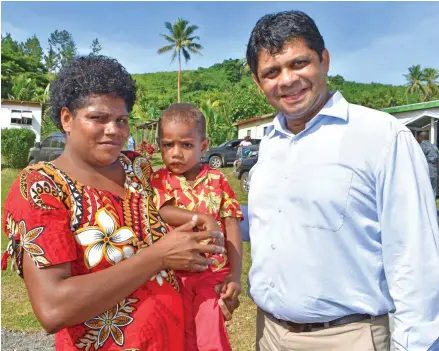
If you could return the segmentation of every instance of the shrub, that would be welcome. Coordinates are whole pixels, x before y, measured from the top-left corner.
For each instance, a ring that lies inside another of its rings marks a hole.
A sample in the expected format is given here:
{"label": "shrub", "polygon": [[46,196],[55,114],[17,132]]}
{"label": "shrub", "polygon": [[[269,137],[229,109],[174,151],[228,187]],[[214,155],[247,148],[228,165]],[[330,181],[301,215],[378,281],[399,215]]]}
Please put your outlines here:
{"label": "shrub", "polygon": [[28,162],[28,156],[30,148],[33,146],[36,138],[36,134],[31,130],[27,129],[15,128],[9,129],[1,129],[1,150],[2,156],[6,165],[13,168],[22,168],[26,166]]}

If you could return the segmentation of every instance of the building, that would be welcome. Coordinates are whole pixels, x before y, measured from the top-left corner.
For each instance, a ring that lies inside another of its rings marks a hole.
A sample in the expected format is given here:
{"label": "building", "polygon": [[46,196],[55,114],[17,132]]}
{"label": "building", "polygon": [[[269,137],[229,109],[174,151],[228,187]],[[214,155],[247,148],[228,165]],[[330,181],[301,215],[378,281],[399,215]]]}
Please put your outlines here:
{"label": "building", "polygon": [[437,133],[439,114],[439,100],[433,101],[392,107],[381,110],[391,114],[398,119],[416,134],[421,131],[425,131],[429,132],[431,142],[437,146],[439,145],[438,140],[439,133]]}
{"label": "building", "polygon": [[[416,134],[421,131],[425,131],[429,132],[431,142],[437,146],[439,145],[439,133],[437,132],[439,116],[439,100],[429,102],[412,104],[393,107],[383,109],[381,110],[392,115],[398,119]],[[261,116],[258,116],[234,123],[238,130],[238,138],[243,138],[248,135],[255,139],[262,138],[275,117],[275,113],[274,113]]]}
{"label": "building", "polygon": [[274,118],[276,114],[272,113],[261,116],[258,116],[248,119],[236,122],[232,124],[238,128],[238,139],[243,139],[245,136],[249,136],[253,139],[262,139],[266,132],[267,128],[271,125]]}
{"label": "building", "polygon": [[41,103],[37,102],[1,99],[1,129],[8,128],[24,128],[32,130],[36,135],[36,141],[39,142],[41,137],[41,129],[43,108]]}

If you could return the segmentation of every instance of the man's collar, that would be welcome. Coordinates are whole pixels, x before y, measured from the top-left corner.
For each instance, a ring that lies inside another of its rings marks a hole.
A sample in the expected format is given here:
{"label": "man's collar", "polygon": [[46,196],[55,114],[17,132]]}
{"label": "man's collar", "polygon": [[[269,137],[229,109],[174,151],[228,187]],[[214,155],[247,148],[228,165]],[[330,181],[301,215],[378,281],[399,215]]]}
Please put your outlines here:
{"label": "man's collar", "polygon": [[[331,97],[315,117],[308,122],[309,123],[315,118],[319,116],[325,116],[338,118],[346,121],[348,117],[348,103],[340,92],[337,90],[331,93]],[[273,121],[273,125],[274,127],[267,136],[270,138],[275,134],[276,130],[282,132],[288,132],[286,124],[286,118],[281,111],[276,116]]]}

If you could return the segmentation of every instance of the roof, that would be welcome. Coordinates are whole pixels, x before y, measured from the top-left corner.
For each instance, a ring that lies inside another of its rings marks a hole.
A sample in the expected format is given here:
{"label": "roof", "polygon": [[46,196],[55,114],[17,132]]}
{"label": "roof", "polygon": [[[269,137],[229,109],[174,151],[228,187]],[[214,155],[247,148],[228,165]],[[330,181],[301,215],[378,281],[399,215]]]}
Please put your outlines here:
{"label": "roof", "polygon": [[275,113],[271,113],[269,114],[265,114],[267,115],[253,117],[245,120],[235,122],[234,124],[233,122],[233,126],[237,126],[249,123],[251,122],[260,120],[268,118],[273,117],[277,114]]}
{"label": "roof", "polygon": [[439,117],[437,117],[424,114],[420,116],[410,120],[404,123],[407,126],[420,128],[424,128],[431,124],[431,118],[438,119],[439,119]]}
{"label": "roof", "polygon": [[439,100],[436,100],[432,101],[426,102],[411,104],[398,106],[386,108],[382,109],[383,112],[390,113],[397,113],[406,112],[424,109],[433,108],[439,108]]}
{"label": "roof", "polygon": [[42,103],[37,101],[31,101],[15,100],[5,99],[1,99],[1,103],[3,104],[16,105],[37,105],[42,106]]}

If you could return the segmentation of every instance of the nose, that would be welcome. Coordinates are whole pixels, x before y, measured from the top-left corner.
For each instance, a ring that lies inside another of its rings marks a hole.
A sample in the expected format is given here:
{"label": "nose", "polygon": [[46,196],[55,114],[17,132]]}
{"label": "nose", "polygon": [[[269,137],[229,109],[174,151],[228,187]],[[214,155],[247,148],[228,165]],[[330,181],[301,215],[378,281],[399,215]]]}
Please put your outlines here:
{"label": "nose", "polygon": [[118,133],[119,129],[117,125],[116,121],[108,121],[110,122],[106,123],[104,133],[105,131],[105,135],[115,135]]}
{"label": "nose", "polygon": [[176,145],[174,145],[170,151],[171,151],[171,156],[172,158],[181,159],[182,157],[182,148],[180,146]]}
{"label": "nose", "polygon": [[299,77],[295,71],[295,70],[290,69],[286,68],[281,71],[281,72],[279,84],[281,86],[292,86],[295,82],[299,80]]}

